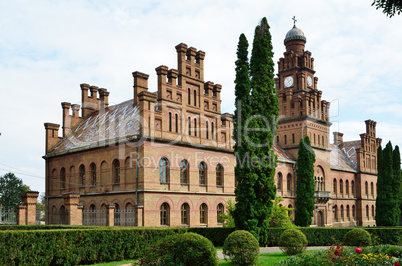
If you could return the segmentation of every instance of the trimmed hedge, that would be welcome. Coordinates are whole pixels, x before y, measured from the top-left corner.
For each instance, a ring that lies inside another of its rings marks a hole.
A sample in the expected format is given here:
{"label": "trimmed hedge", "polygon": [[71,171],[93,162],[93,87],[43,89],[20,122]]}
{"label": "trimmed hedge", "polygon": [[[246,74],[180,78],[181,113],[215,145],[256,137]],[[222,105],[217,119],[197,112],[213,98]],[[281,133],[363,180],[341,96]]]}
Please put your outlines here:
{"label": "trimmed hedge", "polygon": [[223,246],[226,238],[233,232],[235,231],[235,228],[220,227],[212,228],[214,227],[207,228],[209,227],[199,228],[195,227],[186,228],[188,232],[193,232],[201,235],[209,239],[214,245],[215,246]]}
{"label": "trimmed hedge", "polygon": [[125,259],[140,258],[158,241],[168,235],[172,235],[178,233],[184,233],[186,229],[177,228],[159,229],[145,228],[147,229],[127,228],[121,228],[108,230],[98,228],[93,230],[83,229],[53,230],[36,230],[0,231],[0,265],[66,265],[89,264],[100,262],[113,261],[117,261]]}

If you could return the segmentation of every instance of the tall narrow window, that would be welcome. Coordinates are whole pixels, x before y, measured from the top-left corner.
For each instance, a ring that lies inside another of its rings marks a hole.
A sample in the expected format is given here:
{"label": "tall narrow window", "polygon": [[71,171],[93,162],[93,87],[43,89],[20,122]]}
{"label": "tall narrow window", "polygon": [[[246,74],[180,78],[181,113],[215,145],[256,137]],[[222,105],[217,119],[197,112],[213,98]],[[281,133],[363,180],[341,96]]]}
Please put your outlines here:
{"label": "tall narrow window", "polygon": [[211,139],[214,139],[214,122],[211,122]]}
{"label": "tall narrow window", "polygon": [[334,194],[337,194],[337,182],[335,178],[333,180],[333,190]]}
{"label": "tall narrow window", "polygon": [[282,191],[282,174],[280,171],[277,176],[277,189],[278,191]]}
{"label": "tall narrow window", "polygon": [[199,165],[199,184],[202,185],[206,185],[207,183],[206,176],[207,168],[205,163],[203,162],[202,161]]}
{"label": "tall narrow window", "polygon": [[336,204],[334,207],[334,216],[336,223],[338,220],[338,208]]}
{"label": "tall narrow window", "polygon": [[350,220],[350,209],[349,205],[347,205],[346,210],[346,214],[347,220]]}
{"label": "tall narrow window", "polygon": [[180,183],[183,184],[188,184],[189,168],[188,162],[186,160],[182,160],[180,163]]}
{"label": "tall narrow window", "polygon": [[175,130],[177,134],[178,132],[178,114],[175,114]]}
{"label": "tall narrow window", "polygon": [[341,219],[343,222],[344,218],[344,207],[345,206],[341,205]]}
{"label": "tall narrow window", "polygon": [[169,132],[172,132],[172,115],[170,111],[169,114]]}
{"label": "tall narrow window", "polygon": [[351,192],[352,196],[355,196],[355,185],[353,179],[351,182]]}
{"label": "tall narrow window", "polygon": [[202,205],[201,203],[200,210],[200,224],[207,224],[208,222],[208,208],[206,204],[204,202]]}
{"label": "tall narrow window", "polygon": [[169,183],[169,162],[167,158],[161,158],[160,161],[159,165],[160,167],[160,183]]}
{"label": "tall narrow window", "polygon": [[165,202],[165,203],[162,204],[160,208],[160,225],[165,226],[169,226],[170,222],[170,208],[169,204]]}
{"label": "tall narrow window", "polygon": [[371,184],[371,196],[374,197],[374,185],[372,181]]}
{"label": "tall narrow window", "polygon": [[206,121],[206,139],[210,138],[209,137],[209,134],[208,121]]}
{"label": "tall narrow window", "polygon": [[340,194],[343,194],[343,180],[341,179],[339,183],[340,187]]}
{"label": "tall narrow window", "polygon": [[187,203],[183,203],[181,207],[181,224],[184,225],[188,226],[189,224],[189,216],[190,212],[189,209],[189,205]]}
{"label": "tall narrow window", "polygon": [[196,90],[194,90],[194,106],[197,106],[196,101]]}
{"label": "tall narrow window", "polygon": [[286,146],[287,142],[287,137],[288,136],[284,135],[284,143]]}
{"label": "tall narrow window", "polygon": [[91,163],[90,168],[91,184],[92,186],[96,186],[96,167],[95,163]]}
{"label": "tall narrow window", "polygon": [[365,193],[367,197],[368,195],[368,183],[366,180],[365,185]]}
{"label": "tall narrow window", "polygon": [[373,220],[375,218],[375,214],[374,205],[372,205],[371,207],[372,215]]}
{"label": "tall narrow window", "polygon": [[113,168],[112,171],[113,169],[113,183],[116,184],[120,184],[120,161],[116,159],[115,159],[112,164]]}
{"label": "tall narrow window", "polygon": [[366,218],[369,219],[369,207],[370,206],[366,205]]}
{"label": "tall narrow window", "polygon": [[191,135],[191,119],[189,116],[188,121],[188,135]]}
{"label": "tall narrow window", "polygon": [[346,191],[346,195],[349,195],[349,182],[350,181],[346,180],[345,185]]}
{"label": "tall narrow window", "polygon": [[322,136],[322,145],[325,146],[324,140],[324,136]]}
{"label": "tall narrow window", "polygon": [[65,189],[66,187],[66,171],[64,167],[60,170],[60,185],[61,189]]}
{"label": "tall narrow window", "polygon": [[188,105],[192,104],[191,103],[191,91],[189,87],[188,89]]}
{"label": "tall narrow window", "polygon": [[354,221],[355,219],[355,205],[352,205],[352,215]]}
{"label": "tall narrow window", "polygon": [[292,134],[292,143],[295,143],[295,136],[296,135]]}
{"label": "tall narrow window", "polygon": [[288,195],[291,195],[292,193],[292,175],[289,173],[288,172],[287,179],[287,189]]}
{"label": "tall narrow window", "polygon": [[217,222],[218,224],[222,224],[223,223],[223,219],[222,219],[221,215],[224,214],[224,205],[221,203],[219,203],[217,207]]}
{"label": "tall narrow window", "polygon": [[216,167],[216,185],[219,186],[223,186],[223,176],[224,170],[222,165],[220,164],[219,163]]}
{"label": "tall narrow window", "polygon": [[83,165],[81,165],[79,169],[79,174],[81,186],[85,186],[86,180],[85,170],[85,166]]}
{"label": "tall narrow window", "polygon": [[197,136],[197,120],[198,119],[194,118],[194,136]]}

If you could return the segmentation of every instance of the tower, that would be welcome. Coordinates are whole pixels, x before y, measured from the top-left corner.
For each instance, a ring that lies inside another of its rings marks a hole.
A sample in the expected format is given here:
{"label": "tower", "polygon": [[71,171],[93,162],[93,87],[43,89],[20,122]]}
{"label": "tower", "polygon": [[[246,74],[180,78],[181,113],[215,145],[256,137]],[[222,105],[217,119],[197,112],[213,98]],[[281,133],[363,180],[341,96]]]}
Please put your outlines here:
{"label": "tower", "polygon": [[305,50],[306,37],[302,31],[294,25],[292,29],[288,31],[284,40],[286,51],[283,57],[279,59],[278,66],[278,76],[275,80],[276,90],[279,101],[280,109],[280,114],[278,122],[277,138],[276,140],[279,145],[296,158],[300,139],[307,135],[309,136],[312,147],[323,152],[329,160],[329,128],[331,124],[329,121],[329,111],[330,103],[321,99],[322,91],[317,89],[318,78],[315,77],[314,62],[311,52]]}

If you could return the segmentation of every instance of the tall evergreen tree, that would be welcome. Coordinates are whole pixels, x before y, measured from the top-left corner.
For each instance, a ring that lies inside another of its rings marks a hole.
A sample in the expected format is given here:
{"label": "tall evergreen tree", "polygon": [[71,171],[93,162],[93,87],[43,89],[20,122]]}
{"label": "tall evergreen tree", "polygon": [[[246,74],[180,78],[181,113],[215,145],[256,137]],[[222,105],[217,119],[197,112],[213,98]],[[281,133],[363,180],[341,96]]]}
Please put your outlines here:
{"label": "tall evergreen tree", "polygon": [[252,226],[249,226],[250,220],[253,220],[254,214],[254,202],[256,198],[256,195],[253,189],[255,179],[247,162],[249,146],[249,143],[245,137],[245,123],[248,119],[250,110],[250,82],[249,73],[248,50],[248,42],[244,34],[240,34],[237,52],[235,86],[235,98],[234,127],[234,132],[235,144],[234,149],[236,158],[235,177],[238,184],[235,190],[236,196],[236,205],[233,215],[236,227],[240,229],[245,229],[251,231]]}
{"label": "tall evergreen tree", "polygon": [[314,183],[314,172],[315,154],[311,146],[310,141],[308,136],[301,139],[299,146],[297,164],[296,174],[297,178],[296,190],[295,213],[295,219],[294,221],[295,225],[300,226],[306,227],[311,225],[315,202],[314,201],[315,186]]}
{"label": "tall evergreen tree", "polygon": [[379,148],[377,153],[378,163],[377,187],[376,210],[376,224],[379,226],[396,226],[396,215],[400,212],[396,209],[399,207],[399,203],[398,199],[399,195],[394,195],[394,189],[393,187],[395,184],[393,165],[393,151],[391,142],[388,142],[385,148],[381,152],[381,148]]}
{"label": "tall evergreen tree", "polygon": [[399,147],[396,145],[394,150],[393,151],[393,191],[392,193],[395,198],[396,204],[394,214],[394,220],[395,225],[399,225],[400,222],[402,197],[402,186],[401,165],[401,161]]}
{"label": "tall evergreen tree", "polygon": [[[247,120],[244,125],[246,134],[247,146],[246,155],[250,162],[243,180],[247,184],[243,190],[237,189],[237,200],[241,197],[249,197],[249,203],[250,205],[248,209],[239,210],[245,217],[236,222],[236,227],[240,229],[245,229],[249,231],[259,239],[261,243],[265,243],[267,236],[266,232],[269,225],[269,220],[271,213],[276,190],[274,179],[276,164],[276,156],[272,150],[273,139],[276,134],[277,119],[279,112],[278,100],[275,93],[274,82],[274,68],[271,36],[266,18],[263,18],[255,30],[252,53],[250,64],[251,91],[249,103],[250,105],[250,112]],[[239,208],[242,203],[238,201]],[[241,196],[240,197],[240,193],[245,193]]]}

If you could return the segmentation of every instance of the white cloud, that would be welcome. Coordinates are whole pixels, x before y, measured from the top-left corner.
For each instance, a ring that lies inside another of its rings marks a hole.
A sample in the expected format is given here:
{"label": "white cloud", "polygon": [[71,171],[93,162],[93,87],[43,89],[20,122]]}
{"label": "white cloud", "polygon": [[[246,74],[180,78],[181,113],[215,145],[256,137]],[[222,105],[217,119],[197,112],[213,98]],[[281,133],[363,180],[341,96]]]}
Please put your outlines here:
{"label": "white cloud", "polygon": [[[291,19],[295,14],[298,20],[297,26],[303,30],[307,38],[306,49],[311,51],[315,60],[315,70],[325,100],[339,99],[339,115],[336,119],[342,121],[340,130],[356,139],[365,129],[363,120],[370,118],[377,121],[378,136],[397,143],[402,132],[401,125],[402,68],[400,46],[402,39],[400,32],[402,16],[388,18],[364,0],[350,1],[259,1],[222,0],[208,1],[90,1],[50,1],[42,0],[30,5],[25,1],[0,1],[0,133],[0,162],[25,170],[35,175],[44,176],[44,161],[40,158],[44,153],[44,122],[61,123],[61,101],[80,103],[80,82],[107,88],[110,92],[110,102],[117,103],[132,98],[132,72],[137,70],[150,75],[149,85],[151,92],[156,90],[155,68],[162,64],[176,69],[177,60],[174,46],[182,42],[206,52],[205,67],[205,79],[222,85],[222,112],[234,112],[234,66],[238,36],[243,32],[247,36],[251,47],[254,28],[262,17],[266,16],[271,27],[272,40],[276,63],[285,50],[283,40],[286,33],[294,25]],[[20,176],[35,190],[44,191],[44,180]],[[331,114],[336,110],[334,102]]]}

